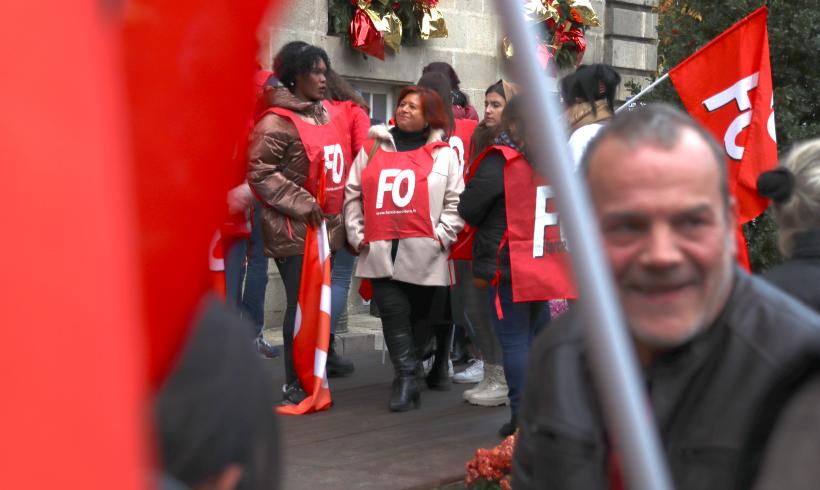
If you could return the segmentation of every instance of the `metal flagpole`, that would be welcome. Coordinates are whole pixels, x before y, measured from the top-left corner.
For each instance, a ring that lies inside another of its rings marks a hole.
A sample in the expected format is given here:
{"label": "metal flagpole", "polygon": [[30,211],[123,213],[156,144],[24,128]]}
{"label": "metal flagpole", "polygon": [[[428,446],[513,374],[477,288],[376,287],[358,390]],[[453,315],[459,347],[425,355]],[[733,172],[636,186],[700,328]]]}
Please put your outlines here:
{"label": "metal flagpole", "polygon": [[628,488],[644,490],[667,490],[672,488],[658,437],[646,401],[646,393],[641,382],[632,344],[624,327],[611,276],[602,252],[602,243],[586,190],[576,176],[568,153],[567,136],[559,121],[560,114],[557,99],[546,91],[546,75],[537,62],[534,31],[526,27],[520,0],[496,0],[496,4],[515,49],[513,64],[518,80],[526,89],[524,93],[530,98],[531,110],[527,111],[528,127],[541,129],[538,137],[527,140],[535,157],[531,163],[542,174],[548,176],[555,189],[558,208],[563,217],[562,225],[568,234],[573,265],[580,295],[579,306],[598,390],[604,407],[609,431],[623,463]]}
{"label": "metal flagpole", "polygon": [[622,105],[615,110],[615,113],[618,113],[627,108],[631,104],[635,102],[639,99],[644,95],[652,90],[659,84],[665,80],[669,77],[669,73],[667,72],[637,94],[629,98],[626,103]]}

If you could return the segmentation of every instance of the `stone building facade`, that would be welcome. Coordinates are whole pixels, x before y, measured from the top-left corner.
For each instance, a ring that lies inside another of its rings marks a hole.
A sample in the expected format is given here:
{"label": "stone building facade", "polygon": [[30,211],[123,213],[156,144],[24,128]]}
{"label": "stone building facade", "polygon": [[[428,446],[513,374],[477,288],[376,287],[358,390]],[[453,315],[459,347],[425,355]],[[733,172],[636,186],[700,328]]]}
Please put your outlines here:
{"label": "stone building facade", "polygon": [[[327,0],[292,0],[291,8],[260,31],[262,48],[259,57],[260,64],[270,67],[272,55],[286,42],[300,40],[323,47],[327,51],[334,69],[354,84],[368,99],[377,119],[386,120],[391,114],[399,89],[418,80],[425,65],[434,61],[445,61],[452,65],[461,79],[461,87],[477,110],[482,114],[484,90],[504,75],[504,64],[501,51],[501,41],[504,35],[495,0],[440,0],[439,7],[445,16],[449,34],[447,38],[421,41],[415,46],[402,46],[400,54],[394,54],[388,50],[384,61],[365,56],[349,47],[343,38],[328,34],[328,15]],[[644,86],[656,68],[657,46],[657,14],[653,12],[659,0],[591,0],[601,23],[600,27],[588,29],[586,36],[588,44],[583,63],[608,63],[622,74],[623,82],[635,81]],[[272,263],[269,270],[272,275],[268,290],[266,326],[272,327],[281,325],[281,312],[284,299],[280,281],[276,275],[276,268]],[[629,93],[623,84],[617,98],[622,102]],[[360,306],[362,302],[351,300],[351,306]],[[350,298],[356,298],[354,286]]]}

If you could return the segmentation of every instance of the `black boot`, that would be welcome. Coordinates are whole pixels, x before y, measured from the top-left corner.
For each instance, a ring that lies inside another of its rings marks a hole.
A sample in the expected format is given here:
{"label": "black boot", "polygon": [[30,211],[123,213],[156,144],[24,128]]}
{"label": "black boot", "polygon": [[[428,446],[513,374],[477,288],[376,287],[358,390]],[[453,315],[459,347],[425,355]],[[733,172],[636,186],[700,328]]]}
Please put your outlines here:
{"label": "black boot", "polygon": [[450,390],[451,386],[451,381],[449,375],[449,353],[450,341],[452,330],[452,325],[449,324],[445,325],[436,325],[435,329],[436,345],[435,356],[432,368],[426,378],[427,385],[430,389],[442,391]]}
{"label": "black boot", "polygon": [[415,351],[414,339],[410,329],[392,325],[383,327],[384,337],[395,373],[389,404],[390,411],[400,412],[420,407],[420,395],[418,383],[416,376],[417,362]]}
{"label": "black boot", "polygon": [[354,372],[355,368],[353,362],[338,355],[335,349],[335,336],[331,335],[328,355],[326,363],[327,375],[329,377],[337,377],[346,376]]}
{"label": "black boot", "polygon": [[420,392],[416,376],[403,377],[394,378],[389,405],[390,410],[396,412],[402,412],[420,407]]}
{"label": "black boot", "polygon": [[499,430],[499,434],[503,439],[515,433],[518,427],[517,424],[517,416],[512,414],[510,421],[502,425],[502,426]]}

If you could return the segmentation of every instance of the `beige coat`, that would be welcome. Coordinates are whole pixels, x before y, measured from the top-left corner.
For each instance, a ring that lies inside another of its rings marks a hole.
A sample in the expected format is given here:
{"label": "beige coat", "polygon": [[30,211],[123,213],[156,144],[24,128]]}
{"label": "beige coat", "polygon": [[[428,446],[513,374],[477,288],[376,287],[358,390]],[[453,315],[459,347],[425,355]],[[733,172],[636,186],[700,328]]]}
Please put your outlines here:
{"label": "beige coat", "polygon": [[[360,252],[355,275],[364,278],[388,278],[418,285],[437,286],[446,286],[450,284],[448,265],[449,249],[464,224],[457,211],[459,197],[465,185],[459,170],[459,162],[456,154],[449,146],[433,150],[434,166],[427,180],[429,199],[429,208],[437,239],[421,237],[406,238],[399,240],[395,264],[391,259],[391,239],[372,242]],[[354,161],[345,190],[344,218],[348,241],[355,251],[363,241],[365,224],[361,196],[361,175],[368,162],[369,145],[364,145]],[[371,128],[369,137],[380,143],[382,151],[396,152],[392,136],[384,125]],[[444,132],[440,130],[432,130],[427,143],[443,140]]]}

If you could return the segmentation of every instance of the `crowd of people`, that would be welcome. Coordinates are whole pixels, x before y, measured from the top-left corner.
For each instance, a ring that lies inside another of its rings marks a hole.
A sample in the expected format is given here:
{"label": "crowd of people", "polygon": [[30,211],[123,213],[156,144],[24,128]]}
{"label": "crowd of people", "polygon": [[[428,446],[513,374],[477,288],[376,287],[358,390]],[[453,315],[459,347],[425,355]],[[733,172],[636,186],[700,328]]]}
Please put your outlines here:
{"label": "crowd of people", "polygon": [[[607,431],[587,361],[588,352],[576,310],[552,320],[549,300],[565,300],[567,295],[516,302],[510,239],[509,167],[528,162],[530,142],[539,135],[527,123],[527,88],[500,79],[486,88],[482,120],[459,88],[460,78],[449,64],[438,62],[426,65],[417,84],[401,89],[392,121],[370,121],[366,101],[336,73],[324,49],[303,42],[284,45],[273,59],[273,73],[260,82],[258,102],[248,136],[246,181],[229,193],[230,209],[253,219],[252,233],[228,254],[228,298],[253,324],[257,351],[270,358],[280,354],[261,337],[267,257],[275,259],[288,300],[283,323],[285,383],[281,403],[298,405],[306,396],[293,367],[292,348],[306,228],[326,222],[332,256],[331,339],[327,362],[327,376],[350,375],[355,365],[335,352],[334,337],[354,276],[370,281],[395,377],[386,404],[394,412],[420,408],[422,384],[433,390],[450,390],[452,381],[477,384],[464,392],[465,401],[480,406],[510,405],[510,420],[498,429],[501,437],[520,432],[514,459],[514,488],[624,488],[620,447]],[[789,458],[766,450],[768,440],[778,441],[778,418],[791,397],[775,397],[781,403],[765,403],[776,387],[819,364],[820,349],[820,141],[798,146],[779,168],[760,176],[760,194],[772,200],[786,262],[758,279],[735,265],[734,214],[723,151],[710,134],[685,114],[668,106],[652,105],[615,115],[614,100],[621,77],[612,67],[598,64],[580,67],[559,82],[570,153],[577,170],[586,179],[619,297],[645,378],[648,402],[656,419],[677,488],[723,488],[792,471]],[[473,359],[462,372],[452,373],[451,351],[466,337]],[[540,177],[526,164],[532,183]]]}

